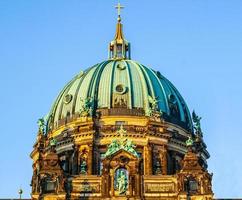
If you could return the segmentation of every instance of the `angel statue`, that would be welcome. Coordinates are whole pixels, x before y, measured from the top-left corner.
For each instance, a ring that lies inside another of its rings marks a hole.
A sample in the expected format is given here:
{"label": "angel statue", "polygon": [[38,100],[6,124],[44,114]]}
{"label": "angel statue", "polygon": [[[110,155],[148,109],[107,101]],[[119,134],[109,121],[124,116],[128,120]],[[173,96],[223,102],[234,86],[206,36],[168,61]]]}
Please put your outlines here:
{"label": "angel statue", "polygon": [[113,140],[111,144],[109,144],[108,149],[105,154],[105,157],[109,156],[110,155],[111,155],[116,152],[120,149],[120,145],[118,141],[119,140]]}
{"label": "angel statue", "polygon": [[158,108],[158,101],[159,103],[158,97],[154,97],[148,96],[149,103],[151,104],[151,109],[152,111],[156,111]]}
{"label": "angel statue", "polygon": [[192,113],[192,118],[194,123],[194,127],[196,131],[196,132],[202,135],[201,125],[200,122],[202,118],[203,117],[199,117],[198,114],[197,116],[194,110]]}
{"label": "angel statue", "polygon": [[38,119],[37,123],[39,128],[39,132],[43,134],[45,133],[45,125],[46,127],[44,118],[39,118],[41,119]]}
{"label": "angel statue", "polygon": [[86,117],[92,115],[92,106],[93,102],[91,97],[89,97],[85,99],[81,99],[80,102],[80,110],[81,116]]}
{"label": "angel statue", "polygon": [[131,140],[127,140],[126,144],[124,148],[125,150],[133,154],[134,156],[139,157],[139,156],[136,151],[136,149],[135,151],[136,146]]}

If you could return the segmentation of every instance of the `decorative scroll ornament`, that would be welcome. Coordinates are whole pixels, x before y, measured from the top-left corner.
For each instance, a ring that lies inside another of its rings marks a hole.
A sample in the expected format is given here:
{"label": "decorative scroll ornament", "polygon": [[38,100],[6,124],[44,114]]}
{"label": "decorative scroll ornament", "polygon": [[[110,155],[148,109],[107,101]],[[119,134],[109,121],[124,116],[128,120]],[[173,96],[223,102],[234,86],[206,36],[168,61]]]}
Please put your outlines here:
{"label": "decorative scroll ornament", "polygon": [[194,110],[192,113],[192,118],[194,123],[194,127],[196,131],[196,133],[202,136],[202,132],[201,125],[200,120],[201,122],[202,117],[200,117],[197,115],[196,114]]}
{"label": "decorative scroll ornament", "polygon": [[45,134],[46,126],[46,124],[44,118],[39,118],[41,119],[38,119],[37,123],[39,128],[39,132],[43,134]]}
{"label": "decorative scroll ornament", "polygon": [[118,151],[122,149],[132,154],[137,157],[139,157],[135,149],[136,145],[132,142],[132,140],[125,138],[124,135],[126,132],[123,128],[122,124],[119,131],[118,129],[117,133],[120,135],[121,139],[117,139],[113,140],[109,146],[108,145],[108,149],[105,154],[104,157],[108,157],[108,156],[112,155]]}
{"label": "decorative scroll ornament", "polygon": [[86,117],[94,115],[93,114],[93,102],[92,98],[88,97],[89,98],[79,100],[81,101],[80,105],[81,103],[80,108],[81,106],[80,110],[80,113],[82,117]]}

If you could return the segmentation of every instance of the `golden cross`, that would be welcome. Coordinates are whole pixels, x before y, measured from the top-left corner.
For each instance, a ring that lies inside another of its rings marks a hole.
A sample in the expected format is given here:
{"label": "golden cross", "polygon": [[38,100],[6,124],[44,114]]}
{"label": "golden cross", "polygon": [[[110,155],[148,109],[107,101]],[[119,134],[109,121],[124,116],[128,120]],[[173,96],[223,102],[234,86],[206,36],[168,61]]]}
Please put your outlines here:
{"label": "golden cross", "polygon": [[118,16],[120,16],[121,10],[122,9],[125,7],[121,5],[119,1],[117,6],[114,7],[118,10]]}

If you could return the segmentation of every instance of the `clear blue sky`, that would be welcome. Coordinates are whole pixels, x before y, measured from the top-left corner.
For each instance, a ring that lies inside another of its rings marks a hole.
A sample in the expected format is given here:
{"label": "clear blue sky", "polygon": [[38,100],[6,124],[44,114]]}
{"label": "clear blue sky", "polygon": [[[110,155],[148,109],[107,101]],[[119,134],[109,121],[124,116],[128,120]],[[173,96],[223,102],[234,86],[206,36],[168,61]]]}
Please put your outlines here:
{"label": "clear blue sky", "polygon": [[[125,7],[122,15],[126,37],[132,44],[132,58],[159,71],[174,83],[185,99],[190,109],[195,109],[197,113],[203,117],[202,124],[204,135],[211,157],[208,162],[209,166],[209,171],[214,173],[213,180],[213,188],[216,197],[242,197],[242,112],[242,0],[121,0]],[[47,113],[57,94],[74,75],[90,66],[107,58],[107,45],[114,35],[116,19],[116,12],[113,7],[118,1],[110,0],[43,0],[39,1],[31,0],[0,0],[0,83],[1,87],[0,96],[0,137],[0,151],[1,155],[0,168],[0,197],[16,197],[20,184],[24,191],[24,197],[29,197],[32,171],[32,162],[29,157],[36,135],[37,127],[36,120]]]}

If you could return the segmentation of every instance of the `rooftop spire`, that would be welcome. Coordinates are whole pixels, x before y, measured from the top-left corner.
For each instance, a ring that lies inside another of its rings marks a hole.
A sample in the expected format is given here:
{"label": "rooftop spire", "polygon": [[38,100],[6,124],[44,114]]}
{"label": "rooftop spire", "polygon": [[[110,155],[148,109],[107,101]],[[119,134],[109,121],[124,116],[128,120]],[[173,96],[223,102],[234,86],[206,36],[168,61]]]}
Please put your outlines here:
{"label": "rooftop spire", "polygon": [[121,9],[125,8],[119,2],[118,5],[114,7],[117,9],[118,13],[118,17],[117,22],[118,20],[116,27],[116,31],[115,35],[114,40],[110,42],[109,47],[109,59],[130,59],[130,44],[129,42],[125,40],[123,33],[121,19]]}

